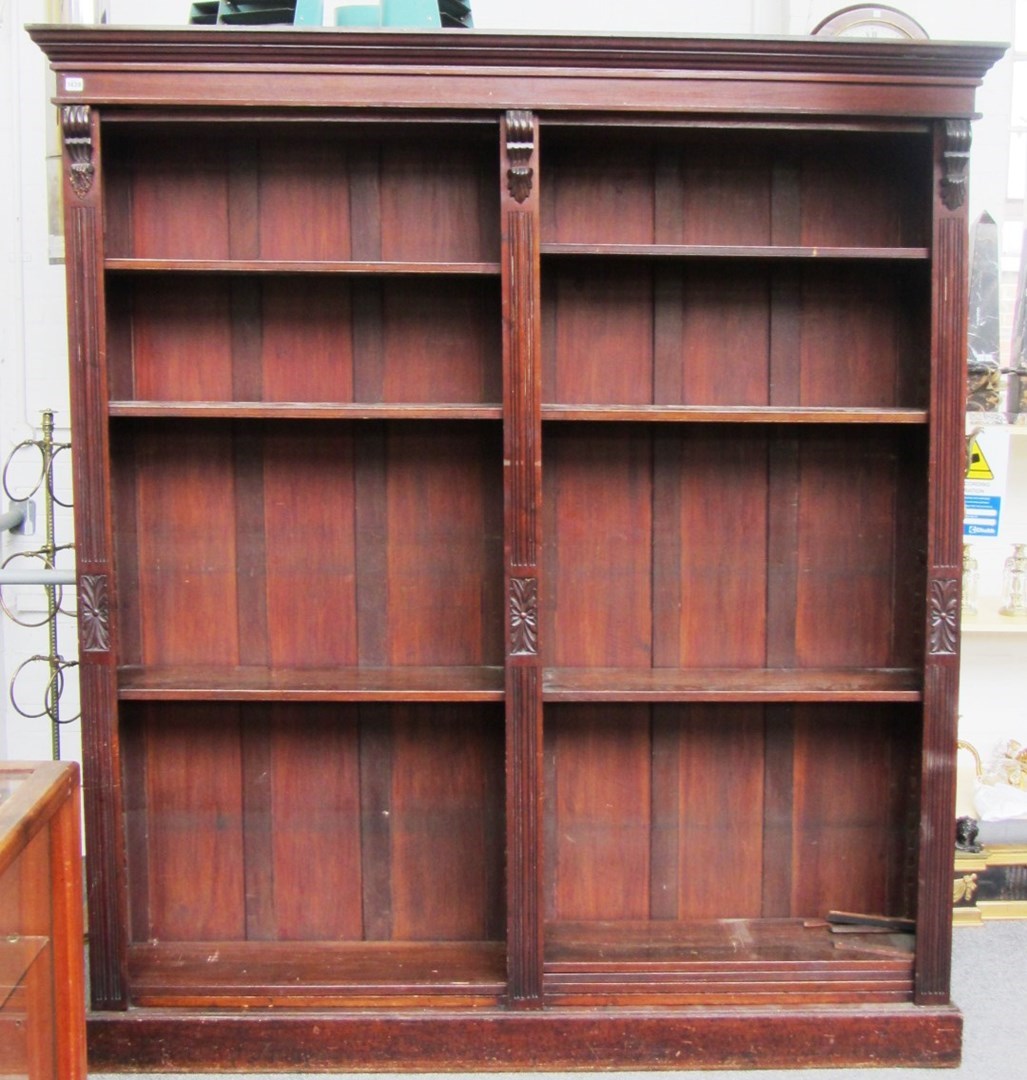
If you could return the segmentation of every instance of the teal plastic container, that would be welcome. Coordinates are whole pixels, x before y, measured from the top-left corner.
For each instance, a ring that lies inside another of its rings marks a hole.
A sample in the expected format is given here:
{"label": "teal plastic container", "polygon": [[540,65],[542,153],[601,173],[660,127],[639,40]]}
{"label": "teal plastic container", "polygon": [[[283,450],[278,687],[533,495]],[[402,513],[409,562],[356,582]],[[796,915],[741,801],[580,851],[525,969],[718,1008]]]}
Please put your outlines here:
{"label": "teal plastic container", "polygon": [[419,28],[441,28],[441,21],[438,0],[382,0],[382,22],[384,26]]}
{"label": "teal plastic container", "polygon": [[347,27],[380,27],[382,20],[382,10],[380,4],[355,4],[339,6],[335,11],[335,25]]}
{"label": "teal plastic container", "polygon": [[294,26],[322,26],[324,21],[324,5],[323,0],[296,0],[294,19]]}

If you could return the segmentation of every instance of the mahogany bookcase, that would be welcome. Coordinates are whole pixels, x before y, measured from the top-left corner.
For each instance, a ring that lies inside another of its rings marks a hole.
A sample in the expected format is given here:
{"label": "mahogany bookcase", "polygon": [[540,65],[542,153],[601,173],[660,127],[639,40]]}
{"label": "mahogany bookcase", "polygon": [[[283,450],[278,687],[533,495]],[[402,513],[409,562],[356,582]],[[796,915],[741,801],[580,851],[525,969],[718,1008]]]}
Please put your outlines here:
{"label": "mahogany bookcase", "polygon": [[[999,46],[818,40],[33,27],[56,71],[63,128],[84,721],[94,1068],[531,1068],[956,1063],[962,1030],[949,982],[966,303],[966,178],[974,91]],[[889,917],[892,933],[833,933],[835,911]]]}

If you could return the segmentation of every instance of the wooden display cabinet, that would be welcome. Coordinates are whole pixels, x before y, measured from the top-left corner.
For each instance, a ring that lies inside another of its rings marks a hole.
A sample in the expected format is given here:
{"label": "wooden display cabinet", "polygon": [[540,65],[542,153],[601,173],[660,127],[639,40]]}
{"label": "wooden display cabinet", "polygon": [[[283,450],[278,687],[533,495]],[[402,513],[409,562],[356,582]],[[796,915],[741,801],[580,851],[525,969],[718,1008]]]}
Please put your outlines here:
{"label": "wooden display cabinet", "polygon": [[[975,87],[1000,48],[924,43],[469,34],[139,31],[33,28],[56,70],[64,131],[92,925],[91,1055],[96,1068],[459,1068],[955,1064],[962,1021],[948,998],[965,337],[966,170]],[[838,910],[906,919],[916,934],[833,933],[826,916]]]}
{"label": "wooden display cabinet", "polygon": [[73,763],[4,763],[0,763],[0,1076],[30,1080],[86,1080],[86,1049],[82,874],[78,766]]}

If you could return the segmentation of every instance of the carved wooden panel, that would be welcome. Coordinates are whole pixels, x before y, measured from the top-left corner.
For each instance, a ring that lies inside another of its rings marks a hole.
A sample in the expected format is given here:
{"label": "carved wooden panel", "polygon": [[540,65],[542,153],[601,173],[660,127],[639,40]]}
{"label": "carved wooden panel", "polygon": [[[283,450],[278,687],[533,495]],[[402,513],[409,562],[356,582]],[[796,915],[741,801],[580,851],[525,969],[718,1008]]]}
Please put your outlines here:
{"label": "carved wooden panel", "polygon": [[957,650],[961,596],[959,578],[935,579],[931,581],[928,595],[929,611],[929,652],[933,655],[956,655]]}
{"label": "carved wooden panel", "polygon": [[942,198],[948,210],[956,210],[963,206],[966,200],[968,181],[968,171],[972,133],[969,120],[958,119],[945,121],[946,140],[943,155],[944,173],[942,183]]}
{"label": "carved wooden panel", "polygon": [[524,203],[531,194],[534,174],[533,167],[529,165],[534,152],[534,142],[533,121],[531,113],[523,110],[512,110],[507,113],[507,156],[510,163],[507,173],[508,190],[517,203]]}
{"label": "carved wooden panel", "polygon": [[108,580],[106,575],[82,575],[79,580],[78,598],[80,635],[83,652],[101,653],[106,652],[110,649],[110,640]]}
{"label": "carved wooden panel", "polygon": [[538,655],[538,582],[536,578],[515,578],[510,580],[510,619],[511,655]]}

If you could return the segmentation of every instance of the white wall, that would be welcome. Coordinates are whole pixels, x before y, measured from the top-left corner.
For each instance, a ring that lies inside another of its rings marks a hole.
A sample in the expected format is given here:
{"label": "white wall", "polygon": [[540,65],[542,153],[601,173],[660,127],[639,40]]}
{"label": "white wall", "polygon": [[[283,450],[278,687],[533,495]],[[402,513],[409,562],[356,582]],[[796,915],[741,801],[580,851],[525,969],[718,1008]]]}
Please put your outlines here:
{"label": "white wall", "polygon": [[[38,417],[44,407],[58,410],[58,438],[68,438],[63,266],[51,263],[48,247],[46,179],[47,133],[54,123],[43,59],[21,28],[25,23],[45,21],[49,5],[43,0],[0,0],[0,141],[14,165],[0,169],[0,460],[15,444],[38,433]],[[472,0],[476,25],[483,29],[526,29],[719,33],[806,33],[824,16],[844,5],[844,0],[682,0],[637,0],[617,5],[584,0]],[[1011,66],[1006,60],[991,71],[977,99],[984,118],[976,124],[971,182],[971,217],[987,208],[1001,223],[1005,200],[1006,152]],[[46,647],[42,631],[21,630],[0,617],[0,756],[39,758],[49,757],[49,731],[45,721],[22,721],[14,712],[7,698],[7,681],[21,660]],[[968,4],[961,0],[907,0],[899,4],[937,39],[1010,41],[1013,34],[1014,0],[991,0],[984,4]],[[972,648],[985,681],[963,680],[967,685],[991,688],[974,696],[987,702],[987,738],[998,722],[995,701],[1018,702],[1017,662],[988,662],[989,651],[976,643]],[[189,0],[95,0],[118,23],[145,25],[185,24]],[[0,535],[0,558],[38,543],[37,538],[18,539]],[[39,589],[21,591],[16,602],[28,609],[41,607]],[[73,629],[64,621],[59,632],[62,653],[73,654]],[[77,730],[65,732],[65,756],[78,756]],[[1027,648],[1027,633],[1021,642],[1008,639],[995,656]],[[71,523],[66,513],[58,521],[58,538],[71,538]],[[25,684],[25,697],[40,699],[43,686]],[[82,17],[91,17],[94,0],[80,0]],[[70,687],[66,715],[76,709]],[[328,19],[334,8],[333,0],[326,1]],[[68,476],[59,479],[66,495]]]}
{"label": "white wall", "polygon": [[[46,173],[48,135],[53,136],[55,111],[48,101],[47,71],[42,57],[22,29],[24,23],[44,21],[48,11],[45,0],[0,0],[0,144],[7,149],[8,162],[0,170],[0,460],[5,460],[17,443],[37,436],[42,409],[55,410],[58,440],[70,438],[64,321],[64,266],[50,260]],[[45,628],[24,631],[0,616],[0,753],[9,758],[49,758],[50,732],[47,719],[22,720],[8,700],[8,683],[14,670],[29,656],[49,651]],[[4,589],[5,600],[27,621],[38,621],[46,605],[41,588]],[[47,680],[42,664],[29,668],[18,681],[18,700],[30,705],[41,702]],[[18,495],[33,483],[40,460],[33,452],[17,456],[7,478]],[[37,533],[24,538],[0,535],[0,559],[39,546],[43,532],[41,504]],[[76,654],[74,624],[61,618],[58,643],[63,655],[72,660]],[[65,717],[77,713],[77,683],[71,678],[62,706]],[[65,756],[78,756],[78,724],[64,730]],[[69,511],[61,511],[57,523],[58,542],[73,538]],[[65,466],[58,471],[58,495],[70,502],[70,472]],[[0,503],[7,510],[7,495],[0,492]]]}

